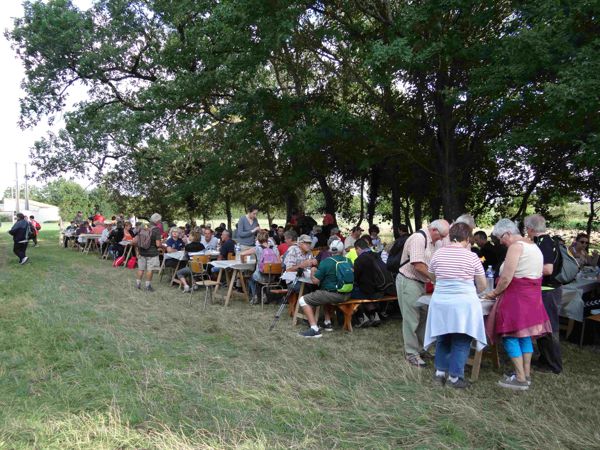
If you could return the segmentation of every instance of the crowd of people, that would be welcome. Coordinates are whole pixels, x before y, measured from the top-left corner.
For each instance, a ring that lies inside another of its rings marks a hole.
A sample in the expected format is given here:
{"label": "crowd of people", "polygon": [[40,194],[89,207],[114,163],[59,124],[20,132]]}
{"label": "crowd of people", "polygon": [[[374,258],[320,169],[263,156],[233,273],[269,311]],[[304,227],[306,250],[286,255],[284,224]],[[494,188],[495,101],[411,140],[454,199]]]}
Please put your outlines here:
{"label": "crowd of people", "polygon": [[[299,211],[286,226],[273,225],[263,230],[258,221],[258,207],[250,205],[231,231],[223,223],[214,229],[209,225],[198,226],[192,222],[183,226],[163,223],[160,213],[152,214],[147,224],[119,215],[106,220],[100,213],[86,219],[80,211],[64,232],[64,246],[84,244],[83,234],[97,234],[100,248],[116,259],[124,254],[126,241],[131,241],[137,257],[136,288],[153,291],[152,276],[161,266],[161,254],[176,252],[193,253],[209,250],[218,252],[217,259],[227,259],[236,253],[242,258],[252,256],[257,263],[248,280],[251,304],[264,303],[259,286],[270,282],[263,270],[266,263],[281,263],[284,272],[294,273],[293,277],[286,277],[287,289],[299,292],[299,284],[289,280],[302,276],[309,280],[298,302],[307,319],[308,328],[299,334],[307,338],[318,338],[333,328],[334,305],[353,299],[379,299],[395,295],[401,316],[404,352],[407,363],[419,368],[427,366],[433,359],[435,383],[456,388],[468,387],[464,372],[472,343],[479,349],[496,342],[501,342],[514,370],[497,384],[508,389],[525,390],[530,387],[534,339],[540,354],[534,365],[538,370],[561,374],[562,362],[558,332],[562,284],[556,280],[557,244],[547,233],[545,219],[538,214],[525,217],[522,231],[510,219],[501,219],[494,226],[490,237],[482,230],[477,231],[474,219],[466,213],[451,223],[443,219],[434,220],[412,234],[406,225],[399,226],[395,241],[385,245],[379,235],[379,228],[371,225],[367,232],[359,226],[352,227],[344,237],[331,214],[324,215],[321,225]],[[27,242],[39,232],[39,223],[20,214],[11,231],[20,263],[25,264]],[[363,304],[354,319],[358,328],[380,325],[390,314],[388,301]],[[589,236],[580,233],[569,247],[578,264],[597,266],[598,252],[588,253]],[[193,290],[192,270],[184,266],[175,275],[184,294]],[[489,316],[484,320],[482,300],[495,300]],[[432,291],[428,309],[420,300]],[[323,322],[315,314],[315,307],[323,307]],[[435,358],[427,350],[435,345]],[[208,268],[211,276],[216,277],[217,270]],[[174,259],[164,265],[177,265]]]}

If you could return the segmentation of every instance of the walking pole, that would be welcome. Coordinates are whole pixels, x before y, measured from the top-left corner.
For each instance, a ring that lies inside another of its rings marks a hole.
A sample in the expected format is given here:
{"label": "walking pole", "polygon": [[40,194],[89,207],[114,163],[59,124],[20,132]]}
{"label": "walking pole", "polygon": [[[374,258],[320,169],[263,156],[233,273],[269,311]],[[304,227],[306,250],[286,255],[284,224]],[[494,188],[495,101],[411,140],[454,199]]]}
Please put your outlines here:
{"label": "walking pole", "polygon": [[296,275],[291,285],[288,289],[286,295],[284,299],[280,305],[270,326],[268,331],[272,331],[280,318],[285,308],[289,301],[289,298],[294,291],[297,284],[299,280],[303,273],[303,269],[301,268],[297,270]]}

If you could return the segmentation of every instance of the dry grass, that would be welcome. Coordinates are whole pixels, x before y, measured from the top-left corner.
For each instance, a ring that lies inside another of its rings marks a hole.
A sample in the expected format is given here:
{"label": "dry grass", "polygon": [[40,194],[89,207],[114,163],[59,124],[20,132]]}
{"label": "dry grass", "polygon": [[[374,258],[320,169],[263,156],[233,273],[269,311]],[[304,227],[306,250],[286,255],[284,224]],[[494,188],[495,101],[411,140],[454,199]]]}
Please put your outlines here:
{"label": "dry grass", "polygon": [[600,448],[600,419],[599,354],[564,344],[566,372],[560,376],[536,374],[532,391],[520,394],[506,392],[494,386],[499,376],[489,365],[483,366],[480,381],[467,393],[431,388],[431,370],[419,371],[402,362],[400,322],[393,320],[376,329],[357,330],[351,335],[338,330],[317,342],[300,340],[286,316],[272,333],[267,331],[275,307],[251,308],[238,299],[227,310],[217,304],[201,310],[201,294],[190,308],[186,297],[174,289],[155,283],[158,292],[150,294],[133,289],[133,271],[113,268],[105,261],[55,247],[55,236],[49,236],[38,249],[30,249],[31,264],[20,268],[9,253],[6,236],[1,238],[0,262],[4,267],[0,279],[0,448],[162,448],[166,449],[211,448],[579,448]]}

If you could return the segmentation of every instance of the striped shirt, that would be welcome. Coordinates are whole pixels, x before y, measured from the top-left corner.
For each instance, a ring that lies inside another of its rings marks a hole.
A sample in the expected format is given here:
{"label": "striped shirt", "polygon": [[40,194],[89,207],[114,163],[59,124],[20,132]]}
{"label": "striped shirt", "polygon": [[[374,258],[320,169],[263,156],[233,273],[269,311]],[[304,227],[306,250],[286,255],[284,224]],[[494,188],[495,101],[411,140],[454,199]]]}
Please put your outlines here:
{"label": "striped shirt", "polygon": [[482,264],[476,254],[465,248],[456,246],[447,246],[436,251],[431,260],[429,266],[429,272],[434,274],[437,279],[448,279],[473,280],[475,276],[481,275],[485,275]]}
{"label": "striped shirt", "polygon": [[405,243],[400,261],[403,263],[408,260],[410,260],[399,269],[399,273],[407,278],[423,282],[424,283],[430,280],[426,277],[425,277],[414,268],[414,263],[422,263],[428,266],[433,253],[435,250],[428,228],[423,228],[422,230],[427,237],[427,247],[425,238],[421,233],[416,232],[409,236]]}

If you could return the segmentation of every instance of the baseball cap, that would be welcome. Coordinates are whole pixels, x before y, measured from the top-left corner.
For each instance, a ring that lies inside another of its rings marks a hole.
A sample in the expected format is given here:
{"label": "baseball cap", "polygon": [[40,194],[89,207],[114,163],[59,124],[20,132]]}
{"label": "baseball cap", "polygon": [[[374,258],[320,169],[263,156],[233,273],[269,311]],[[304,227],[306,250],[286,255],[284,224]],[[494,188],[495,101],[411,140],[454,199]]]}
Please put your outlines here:
{"label": "baseball cap", "polygon": [[304,242],[305,243],[312,243],[312,240],[309,235],[303,234],[299,236],[297,242],[300,243]]}
{"label": "baseball cap", "polygon": [[342,241],[340,240],[333,240],[329,245],[329,250],[332,252],[336,252],[340,253],[343,252],[344,248],[344,245]]}

